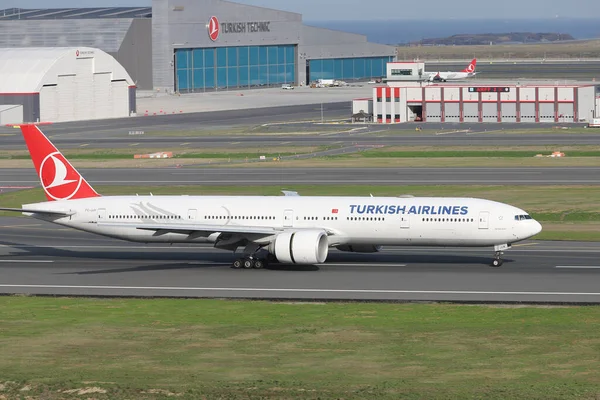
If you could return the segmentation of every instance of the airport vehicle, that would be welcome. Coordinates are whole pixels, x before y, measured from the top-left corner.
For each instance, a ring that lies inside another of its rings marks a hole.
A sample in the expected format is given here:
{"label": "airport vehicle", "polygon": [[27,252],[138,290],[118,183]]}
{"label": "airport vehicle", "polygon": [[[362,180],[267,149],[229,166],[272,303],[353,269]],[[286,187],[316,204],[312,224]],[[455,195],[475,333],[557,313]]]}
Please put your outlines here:
{"label": "airport vehicle", "polygon": [[20,212],[28,216],[91,233],[135,242],[190,243],[211,243],[216,248],[234,251],[243,246],[245,256],[232,262],[235,268],[262,268],[270,261],[298,264],[317,264],[326,262],[330,247],[349,252],[377,252],[384,246],[494,246],[493,267],[502,265],[501,253],[514,243],[536,235],[543,228],[524,211],[513,206],[483,199],[468,198],[396,197],[323,197],[301,196],[292,191],[280,196],[100,196],[55,147],[36,125],[22,125],[21,129],[48,202],[24,204],[21,208],[0,208],[0,210]]}
{"label": "airport vehicle", "polygon": [[286,90],[293,90],[294,88],[295,87],[290,84],[283,84],[281,87],[281,89]]}
{"label": "airport vehicle", "polygon": [[425,80],[433,82],[439,81],[443,82],[452,81],[462,80],[470,78],[478,74],[475,72],[477,60],[473,59],[467,67],[459,72],[424,72],[423,75]]}

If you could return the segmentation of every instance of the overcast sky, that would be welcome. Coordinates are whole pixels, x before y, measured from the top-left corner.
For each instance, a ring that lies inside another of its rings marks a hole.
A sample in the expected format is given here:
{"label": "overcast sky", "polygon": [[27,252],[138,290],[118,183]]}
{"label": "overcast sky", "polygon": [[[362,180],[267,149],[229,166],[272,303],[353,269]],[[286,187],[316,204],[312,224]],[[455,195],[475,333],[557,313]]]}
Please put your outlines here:
{"label": "overcast sky", "polygon": [[[600,13],[600,0],[504,0],[500,1],[486,0],[429,0],[423,3],[397,0],[238,0],[236,2],[302,13],[304,20],[340,20],[409,19],[442,19],[499,18],[503,19],[522,18],[588,17],[597,17]],[[152,0],[0,0],[0,9],[14,7],[24,8],[134,6],[150,6]]]}

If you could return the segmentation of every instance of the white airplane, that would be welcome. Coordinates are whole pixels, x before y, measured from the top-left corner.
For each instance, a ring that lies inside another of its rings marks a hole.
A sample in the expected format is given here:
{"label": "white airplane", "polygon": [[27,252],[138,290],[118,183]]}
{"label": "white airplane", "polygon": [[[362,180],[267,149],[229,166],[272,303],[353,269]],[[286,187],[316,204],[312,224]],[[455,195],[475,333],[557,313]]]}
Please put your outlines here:
{"label": "white airplane", "polygon": [[149,243],[211,243],[216,248],[234,251],[244,246],[244,256],[233,261],[233,268],[263,268],[268,261],[298,264],[318,264],[326,262],[330,247],[349,252],[377,252],[384,246],[493,246],[495,251],[492,266],[502,266],[501,254],[513,244],[538,234],[543,228],[524,211],[513,206],[483,199],[434,197],[304,197],[289,191],[283,196],[100,196],[54,146],[36,125],[22,125],[21,130],[48,201],[24,205],[20,208],[0,208],[90,233],[136,242]]}
{"label": "white airplane", "polygon": [[439,81],[443,82],[450,81],[462,80],[470,78],[478,74],[475,72],[477,60],[473,59],[467,67],[459,72],[425,72],[423,73],[425,80],[432,82]]}

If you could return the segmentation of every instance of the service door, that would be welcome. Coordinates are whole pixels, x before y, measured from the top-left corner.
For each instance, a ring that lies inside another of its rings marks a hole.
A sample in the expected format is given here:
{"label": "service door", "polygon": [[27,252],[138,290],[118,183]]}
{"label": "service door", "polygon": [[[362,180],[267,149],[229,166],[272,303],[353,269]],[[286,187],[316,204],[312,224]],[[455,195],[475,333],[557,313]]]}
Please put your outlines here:
{"label": "service door", "polygon": [[540,103],[539,106],[539,118],[540,122],[547,122],[545,123],[551,122],[549,123],[555,122],[555,104],[553,103]]}
{"label": "service door", "polygon": [[106,209],[102,208],[101,208],[99,209],[98,210],[98,221],[105,221],[106,219]]}
{"label": "service door", "polygon": [[71,121],[75,119],[75,108],[76,96],[75,75],[66,75],[64,76],[58,76],[58,115],[57,119],[53,122]]}
{"label": "service door", "polygon": [[93,109],[94,113],[94,118],[99,119],[104,119],[113,117],[112,116],[111,81],[111,73],[98,73],[93,75],[93,101],[94,105]]}
{"label": "service door", "polygon": [[489,212],[484,211],[479,213],[479,229],[488,229],[489,227]]}
{"label": "service door", "polygon": [[558,106],[558,118],[559,122],[574,122],[574,110],[573,103],[559,103]]}
{"label": "service door", "polygon": [[403,229],[409,229],[410,227],[410,220],[409,215],[403,215],[401,216],[401,220],[400,227]]}
{"label": "service door", "polygon": [[494,103],[482,103],[482,122],[497,122],[498,120],[498,108],[497,110],[498,105],[495,101]]}
{"label": "service door", "polygon": [[197,216],[197,210],[195,209],[189,209],[188,212],[188,220],[196,220]]}
{"label": "service door", "polygon": [[115,118],[120,117],[129,117],[129,92],[128,85],[126,81],[111,81],[111,104],[112,108],[111,117]]}
{"label": "service door", "polygon": [[441,103],[429,102],[427,103],[426,104],[426,122],[441,122]]}
{"label": "service door", "polygon": [[40,121],[45,122],[54,122],[58,121],[59,116],[58,91],[58,85],[46,85],[41,88],[40,93]]}
{"label": "service door", "polygon": [[535,103],[520,103],[520,108],[521,122],[526,123],[535,123],[536,121],[536,116]]}
{"label": "service door", "polygon": [[453,103],[445,103],[445,122],[460,122],[460,107],[459,103],[455,102]]}
{"label": "service door", "polygon": [[515,122],[517,121],[516,114],[516,103],[502,103],[501,106],[501,122]]}
{"label": "service door", "polygon": [[283,226],[286,227],[293,227],[293,210],[286,210],[284,211],[283,220]]}
{"label": "service door", "polygon": [[479,116],[478,103],[462,103],[463,109],[464,122],[479,122]]}

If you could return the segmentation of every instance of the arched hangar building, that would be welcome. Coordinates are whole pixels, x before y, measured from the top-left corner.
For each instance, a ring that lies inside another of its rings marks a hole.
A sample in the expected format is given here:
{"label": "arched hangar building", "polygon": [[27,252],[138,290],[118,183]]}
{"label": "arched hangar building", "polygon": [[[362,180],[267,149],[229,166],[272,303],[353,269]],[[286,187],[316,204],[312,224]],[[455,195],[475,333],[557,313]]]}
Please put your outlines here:
{"label": "arched hangar building", "polygon": [[135,111],[135,87],[131,78],[122,66],[110,55],[98,49],[83,47],[50,47],[46,48],[0,48],[0,123],[11,124],[26,122],[54,122],[125,117]]}
{"label": "arched hangar building", "polygon": [[222,0],[153,0],[151,7],[43,9],[16,9],[0,10],[0,47],[92,47],[100,49],[113,56],[129,73],[138,89],[176,91],[184,93],[231,89],[275,86],[286,83],[299,84],[321,79],[359,80],[385,76],[387,62],[395,59],[396,47],[368,42],[365,36],[303,25],[301,14],[240,4]]}

